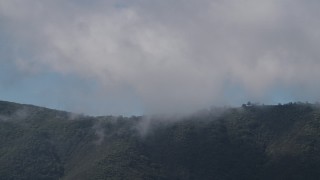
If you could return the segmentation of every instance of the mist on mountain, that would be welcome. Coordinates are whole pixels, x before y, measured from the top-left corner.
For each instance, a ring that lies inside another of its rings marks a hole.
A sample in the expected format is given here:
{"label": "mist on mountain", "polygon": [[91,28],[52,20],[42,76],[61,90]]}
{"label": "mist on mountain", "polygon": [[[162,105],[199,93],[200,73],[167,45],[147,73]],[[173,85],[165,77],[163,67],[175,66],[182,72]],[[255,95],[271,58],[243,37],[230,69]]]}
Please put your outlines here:
{"label": "mist on mountain", "polygon": [[217,179],[221,180],[242,179],[318,179],[320,170],[320,144],[319,140],[320,106],[316,104],[304,103],[293,103],[274,105],[245,104],[241,107],[221,108],[224,110],[208,109],[186,116],[175,117],[161,116],[150,117],[136,116],[129,117],[117,116],[100,116],[96,117],[83,115],[70,119],[71,113],[34,106],[0,101],[0,115],[7,118],[0,120],[0,174],[2,179],[131,179]]}

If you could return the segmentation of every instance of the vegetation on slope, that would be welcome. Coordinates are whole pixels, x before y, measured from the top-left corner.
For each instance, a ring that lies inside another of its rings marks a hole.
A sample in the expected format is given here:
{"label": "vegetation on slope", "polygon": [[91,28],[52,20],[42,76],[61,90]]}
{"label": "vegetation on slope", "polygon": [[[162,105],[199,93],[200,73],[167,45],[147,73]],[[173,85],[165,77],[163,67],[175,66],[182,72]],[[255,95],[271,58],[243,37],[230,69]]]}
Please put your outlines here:
{"label": "vegetation on slope", "polygon": [[244,179],[317,179],[320,175],[320,109],[318,105],[303,103],[291,103],[283,105],[269,106],[248,104],[240,108],[228,108],[220,110],[209,110],[186,117],[173,119],[138,117],[94,117],[75,115],[70,113],[43,108],[0,101],[0,179],[53,179],[150,179],[214,179],[221,180]]}

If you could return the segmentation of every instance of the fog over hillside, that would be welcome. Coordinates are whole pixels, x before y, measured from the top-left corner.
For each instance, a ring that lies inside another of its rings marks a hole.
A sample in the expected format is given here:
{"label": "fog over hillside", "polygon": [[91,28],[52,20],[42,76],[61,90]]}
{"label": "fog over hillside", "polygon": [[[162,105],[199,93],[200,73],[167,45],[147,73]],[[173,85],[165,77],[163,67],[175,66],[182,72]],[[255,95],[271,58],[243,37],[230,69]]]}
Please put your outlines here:
{"label": "fog over hillside", "polygon": [[305,103],[290,103],[282,105],[245,105],[241,107],[208,110],[182,117],[141,117],[103,116],[95,117],[83,115],[76,116],[72,113],[33,106],[0,101],[0,178],[6,180],[23,180],[27,179],[52,180],[93,180],[110,179],[119,180],[128,179],[139,180],[143,179],[168,180],[176,179],[191,180],[203,179],[234,180],[267,180],[271,179],[280,180],[286,179],[295,180],[317,180],[320,175],[320,105]]}
{"label": "fog over hillside", "polygon": [[320,1],[311,0],[100,0],[0,0],[0,180],[214,180],[318,180],[320,176],[320,36]]}

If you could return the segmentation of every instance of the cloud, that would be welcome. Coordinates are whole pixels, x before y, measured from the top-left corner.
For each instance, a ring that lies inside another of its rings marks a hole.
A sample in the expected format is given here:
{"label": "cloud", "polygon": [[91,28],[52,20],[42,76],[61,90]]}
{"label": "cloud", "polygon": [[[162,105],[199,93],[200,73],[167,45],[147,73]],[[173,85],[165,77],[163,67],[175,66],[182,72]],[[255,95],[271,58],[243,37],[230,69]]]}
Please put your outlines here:
{"label": "cloud", "polygon": [[[320,3],[316,1],[280,0],[213,0],[204,0],[196,1],[186,0],[168,1],[140,0],[78,1],[0,0],[0,20],[10,38],[14,62],[19,71],[38,73],[49,71],[64,74],[70,74],[96,81],[102,86],[97,96],[125,96],[129,93],[136,97],[136,101],[142,104],[146,112],[178,112],[194,110],[219,103],[225,104],[233,102],[235,98],[240,98],[263,101],[269,98],[270,92],[278,88],[296,88],[296,92],[314,93],[313,99],[320,99],[314,92],[320,88],[314,85],[319,83],[320,65],[318,48],[320,44],[320,26],[317,19],[319,15],[318,8]],[[236,93],[238,88],[241,93]]]}

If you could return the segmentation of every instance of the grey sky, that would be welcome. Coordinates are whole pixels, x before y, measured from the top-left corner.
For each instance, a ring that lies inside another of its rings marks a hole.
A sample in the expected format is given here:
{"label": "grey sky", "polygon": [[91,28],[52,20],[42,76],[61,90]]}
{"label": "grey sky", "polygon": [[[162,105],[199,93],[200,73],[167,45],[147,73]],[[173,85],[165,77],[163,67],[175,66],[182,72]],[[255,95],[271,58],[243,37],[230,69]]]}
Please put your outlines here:
{"label": "grey sky", "polygon": [[[240,100],[251,100],[269,103],[273,100],[282,99],[281,95],[291,100],[319,100],[318,89],[319,91],[320,64],[318,48],[320,44],[320,1],[282,0],[203,0],[196,1],[188,0],[163,1],[147,0],[106,0],[81,1],[43,0],[0,0],[0,21],[2,25],[0,39],[4,41],[7,51],[0,51],[1,63],[13,65],[15,73],[10,72],[10,77],[23,78],[22,74],[28,74],[30,77],[49,72],[64,76],[73,76],[100,84],[80,103],[83,108],[95,101],[99,104],[99,100],[108,101],[111,108],[118,100],[124,104],[133,104],[126,108],[128,113],[135,105],[141,107],[145,113],[154,112],[184,112],[219,104],[233,104]],[[73,106],[72,100],[65,98],[81,92],[81,84],[80,87],[69,90],[61,94],[61,100],[66,99]],[[118,110],[106,110],[106,113],[118,112]],[[119,104],[120,112],[126,113]]]}

